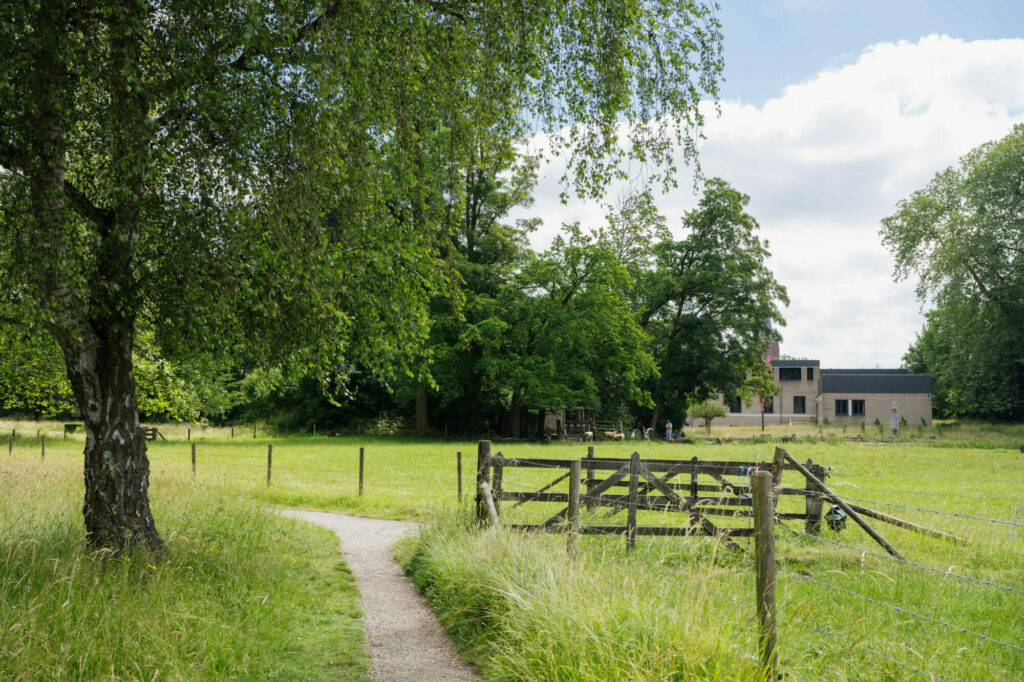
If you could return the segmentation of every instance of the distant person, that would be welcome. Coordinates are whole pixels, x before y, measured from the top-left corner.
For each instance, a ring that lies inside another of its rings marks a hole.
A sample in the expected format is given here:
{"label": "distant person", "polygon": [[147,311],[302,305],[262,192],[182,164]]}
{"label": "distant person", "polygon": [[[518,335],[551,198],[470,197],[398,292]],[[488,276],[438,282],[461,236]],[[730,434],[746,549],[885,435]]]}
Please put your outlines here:
{"label": "distant person", "polygon": [[642,441],[647,439],[646,438],[646,430],[643,425],[642,423],[638,423],[638,426],[640,434],[640,438]]}
{"label": "distant person", "polygon": [[666,440],[672,440],[673,426],[670,419],[666,421],[665,430],[665,434]]}

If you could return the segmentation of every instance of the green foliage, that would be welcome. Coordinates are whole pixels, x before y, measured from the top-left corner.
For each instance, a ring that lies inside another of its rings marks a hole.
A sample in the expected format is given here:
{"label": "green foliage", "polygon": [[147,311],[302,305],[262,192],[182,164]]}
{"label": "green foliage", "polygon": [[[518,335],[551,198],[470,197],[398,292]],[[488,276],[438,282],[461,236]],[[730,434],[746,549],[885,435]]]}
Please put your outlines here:
{"label": "green foliage", "polygon": [[1024,263],[1019,248],[1024,241],[1024,229],[1019,218],[1024,206],[1018,182],[1024,170],[1024,126],[1018,125],[1005,138],[982,145],[961,158],[958,165],[938,173],[927,186],[900,203],[896,213],[882,221],[882,241],[894,254],[896,280],[916,274],[919,279],[918,297],[934,306],[927,314],[925,326],[903,359],[906,368],[932,374],[934,406],[939,414],[957,416],[1019,417],[1024,414],[1024,298]]}
{"label": "green foliage", "polygon": [[509,284],[501,288],[493,301],[482,302],[489,314],[468,329],[464,340],[480,348],[481,392],[489,401],[508,401],[506,405],[538,409],[576,405],[614,406],[626,401],[644,403],[648,400],[639,383],[655,374],[654,364],[646,349],[646,339],[634,316],[625,293],[630,277],[606,244],[582,232],[578,225],[569,225],[548,251],[527,261]]}
{"label": "green foliage", "polygon": [[643,301],[639,320],[653,341],[653,350],[660,374],[650,389],[657,403],[672,411],[684,408],[690,397],[706,398],[718,392],[750,398],[756,393],[766,397],[776,392],[763,356],[766,346],[775,333],[770,324],[783,324],[780,307],[789,303],[786,293],[768,268],[768,244],[757,236],[757,221],[744,210],[750,199],[720,179],[708,180],[697,208],[683,218],[684,239],[662,241],[653,247],[653,264],[636,283]]}
{"label": "green foliage", "polygon": [[726,416],[728,413],[726,406],[713,399],[707,399],[689,408],[688,415],[691,420],[696,419],[703,419],[706,430],[710,435],[710,430],[713,419]]}

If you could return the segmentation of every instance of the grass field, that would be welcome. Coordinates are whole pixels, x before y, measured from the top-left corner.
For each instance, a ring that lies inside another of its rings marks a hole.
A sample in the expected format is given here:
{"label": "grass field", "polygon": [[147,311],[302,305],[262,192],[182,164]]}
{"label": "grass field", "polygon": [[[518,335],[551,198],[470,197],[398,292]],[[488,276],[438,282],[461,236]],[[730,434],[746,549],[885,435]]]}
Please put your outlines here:
{"label": "grass field", "polygon": [[[420,537],[401,546],[402,559],[487,679],[751,679],[757,643],[750,552],[736,554],[707,540],[639,538],[637,551],[627,555],[620,537],[583,537],[575,562],[568,561],[564,536],[535,536],[479,529],[468,521],[475,442],[293,437],[194,429],[198,470],[193,480],[185,427],[164,428],[170,440],[150,444],[156,521],[166,537],[172,538],[169,567],[195,549],[191,538],[198,532],[217,536],[219,544],[256,533],[265,552],[205,558],[204,570],[226,584],[238,584],[239,561],[277,563],[298,550],[286,539],[318,537],[313,530],[275,519],[263,511],[268,505],[327,509],[394,518],[439,521]],[[841,494],[899,517],[968,538],[970,544],[958,545],[880,524],[874,524],[914,565],[894,563],[854,525],[840,534],[804,535],[797,524],[778,529],[780,657],[790,679],[1019,679],[1024,675],[1024,456],[1018,450],[1024,429],[965,425],[906,431],[898,443],[848,442],[839,428],[775,427],[776,434],[793,432],[808,437],[785,445],[801,461],[812,460],[834,467],[829,484]],[[78,558],[84,562],[78,509],[82,436],[61,437],[59,425],[43,425],[49,435],[45,462],[32,424],[0,424],[20,429],[12,457],[0,448],[0,474],[13,492],[0,507],[3,575],[35,574]],[[0,670],[7,671],[26,642],[46,641],[61,618],[55,597],[30,613],[50,613],[11,631],[35,605],[24,584],[7,579],[0,608]],[[644,458],[769,460],[775,443],[735,442],[691,445],[634,442],[596,444],[598,456],[626,456],[638,449]],[[170,660],[191,651],[155,641],[145,675],[131,672],[129,652],[115,655],[122,677],[183,677]],[[579,457],[586,453],[585,445],[494,443],[506,456]],[[83,591],[89,580],[114,588],[136,584],[136,567],[90,568],[71,592]],[[102,671],[102,656],[85,650],[33,654],[74,678],[70,662],[84,660]],[[177,597],[212,620],[235,621],[213,596],[187,592]],[[505,489],[535,490],[554,476],[542,470],[506,470]],[[556,510],[554,505],[531,503],[513,511],[506,502],[502,520],[534,522]],[[287,571],[293,582],[317,581],[317,561],[307,539],[300,571]],[[151,627],[156,614],[128,612],[121,606],[103,612],[140,630]],[[231,664],[265,670],[250,640]],[[456,503],[456,451],[462,451],[466,505]],[[752,430],[712,429],[712,437],[737,438],[755,435]],[[358,448],[365,447],[364,496],[358,496]],[[191,646],[221,639],[215,625],[197,635]],[[273,443],[272,485],[266,485],[267,443]],[[301,656],[277,677],[300,677]],[[128,602],[162,599],[148,592],[133,592]],[[351,661],[351,674],[358,676],[364,661]],[[660,523],[651,511],[640,522]],[[223,639],[224,652],[235,648],[229,637]],[[254,531],[248,517],[264,519]]]}

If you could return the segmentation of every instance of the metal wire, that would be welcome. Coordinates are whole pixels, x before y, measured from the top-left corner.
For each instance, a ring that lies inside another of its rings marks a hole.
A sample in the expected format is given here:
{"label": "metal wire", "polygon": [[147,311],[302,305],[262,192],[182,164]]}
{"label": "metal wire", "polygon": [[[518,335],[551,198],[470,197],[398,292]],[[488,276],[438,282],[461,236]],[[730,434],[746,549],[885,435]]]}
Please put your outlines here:
{"label": "metal wire", "polygon": [[926,570],[931,572],[969,582],[993,587],[1015,593],[1024,595],[1024,591],[1004,584],[964,575],[903,559],[865,549],[848,544],[814,535],[793,529],[777,519],[776,523],[785,529],[796,535],[839,546],[861,553]]}
{"label": "metal wire", "polygon": [[876,604],[915,618],[937,624],[993,643],[1011,649],[1024,652],[1024,648],[1016,645],[992,638],[987,635],[970,630],[906,609],[902,607],[875,599],[859,593],[855,591],[790,570],[784,567],[779,567],[781,571],[807,581],[827,587],[850,595],[871,603]]}
{"label": "metal wire", "polygon": [[850,497],[843,497],[844,500],[850,500],[854,501],[887,506],[909,510],[978,520],[992,523],[1024,528],[1024,524],[1002,519],[997,519],[973,515],[960,512],[954,512],[916,507],[889,502]]}
{"label": "metal wire", "polygon": [[864,651],[871,654],[935,680],[945,680],[934,673],[930,673],[898,660],[887,655],[859,644],[856,642],[831,631],[816,627],[805,622],[796,621],[800,626],[820,633],[842,641],[857,649]]}

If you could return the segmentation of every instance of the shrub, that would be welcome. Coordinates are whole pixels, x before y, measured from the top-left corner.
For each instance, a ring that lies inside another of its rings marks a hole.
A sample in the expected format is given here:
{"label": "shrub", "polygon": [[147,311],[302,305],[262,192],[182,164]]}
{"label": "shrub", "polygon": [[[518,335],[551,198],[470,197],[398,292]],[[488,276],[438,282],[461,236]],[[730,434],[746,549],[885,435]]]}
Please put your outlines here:
{"label": "shrub", "polygon": [[723,417],[729,412],[724,405],[713,399],[709,399],[690,407],[687,415],[692,419],[703,419],[707,433],[710,434],[711,423],[714,418]]}

